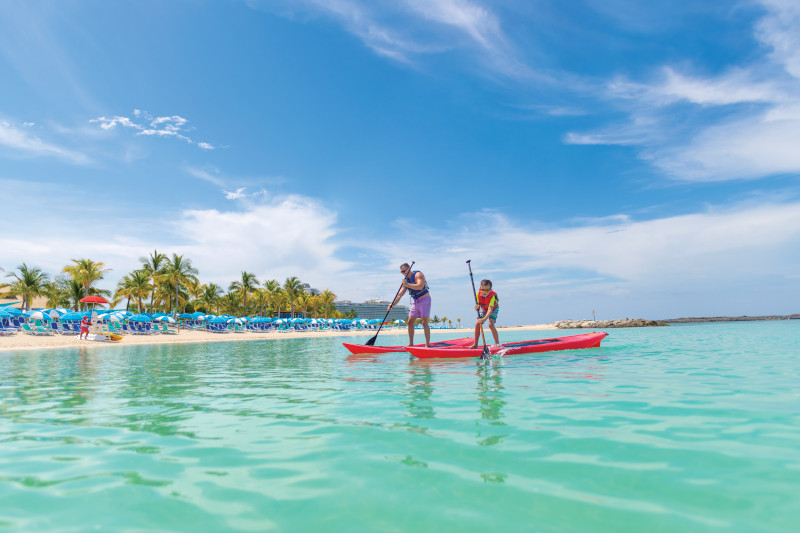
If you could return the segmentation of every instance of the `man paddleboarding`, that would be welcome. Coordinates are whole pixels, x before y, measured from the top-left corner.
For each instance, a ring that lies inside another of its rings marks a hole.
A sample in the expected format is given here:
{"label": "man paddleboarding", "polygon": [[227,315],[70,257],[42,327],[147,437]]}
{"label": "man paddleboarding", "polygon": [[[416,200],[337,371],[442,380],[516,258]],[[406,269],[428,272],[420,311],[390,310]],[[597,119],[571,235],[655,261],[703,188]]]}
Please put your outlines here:
{"label": "man paddleboarding", "polygon": [[426,346],[430,347],[430,334],[429,319],[431,307],[431,298],[424,274],[420,271],[412,271],[408,263],[403,263],[400,267],[400,271],[403,276],[402,287],[391,304],[387,307],[390,311],[407,291],[411,295],[412,301],[409,313],[408,322],[409,346],[414,345],[414,326],[417,319],[421,320],[423,326],[426,342]]}

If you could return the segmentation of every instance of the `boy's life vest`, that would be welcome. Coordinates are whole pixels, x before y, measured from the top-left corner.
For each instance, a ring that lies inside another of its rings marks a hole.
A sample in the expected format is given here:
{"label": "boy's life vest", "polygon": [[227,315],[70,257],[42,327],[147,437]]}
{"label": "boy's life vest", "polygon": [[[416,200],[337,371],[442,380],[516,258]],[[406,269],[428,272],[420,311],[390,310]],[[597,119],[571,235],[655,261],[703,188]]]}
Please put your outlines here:
{"label": "boy's life vest", "polygon": [[493,290],[488,293],[484,297],[479,290],[476,294],[478,304],[484,312],[487,312],[489,308],[494,308],[499,307],[499,297]]}
{"label": "boy's life vest", "polygon": [[[429,288],[426,281],[425,286],[421,289],[414,289],[408,288],[408,292],[414,300],[416,300],[428,294],[429,292]],[[414,271],[410,273],[410,276],[405,278],[407,283],[415,283],[415,275],[421,271]]]}

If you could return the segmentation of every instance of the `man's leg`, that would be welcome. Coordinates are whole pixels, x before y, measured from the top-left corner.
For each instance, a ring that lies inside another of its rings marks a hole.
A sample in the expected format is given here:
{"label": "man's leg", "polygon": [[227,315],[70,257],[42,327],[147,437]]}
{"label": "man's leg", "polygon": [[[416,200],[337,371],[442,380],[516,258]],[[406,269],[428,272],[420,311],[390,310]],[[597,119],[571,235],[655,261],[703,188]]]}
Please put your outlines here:
{"label": "man's leg", "polygon": [[414,326],[416,321],[416,317],[409,317],[408,322],[408,324],[409,346],[413,345],[414,335]]}
{"label": "man's leg", "polygon": [[430,330],[428,320],[429,322],[429,317],[421,317],[422,325],[423,325],[426,342],[426,346],[430,346]]}

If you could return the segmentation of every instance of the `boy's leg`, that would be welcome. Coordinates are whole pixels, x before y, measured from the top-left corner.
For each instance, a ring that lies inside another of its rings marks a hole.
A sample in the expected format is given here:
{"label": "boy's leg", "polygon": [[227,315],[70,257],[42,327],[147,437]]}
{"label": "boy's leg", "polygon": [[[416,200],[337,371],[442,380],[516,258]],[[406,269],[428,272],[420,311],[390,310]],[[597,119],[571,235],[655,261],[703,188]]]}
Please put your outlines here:
{"label": "boy's leg", "polygon": [[479,340],[480,336],[480,323],[476,320],[474,335],[474,340],[470,348],[476,348],[478,345]]}
{"label": "boy's leg", "polygon": [[495,320],[491,318],[489,318],[489,322],[491,331],[493,335],[495,342],[495,344],[500,344],[499,339],[499,334],[496,328],[495,324]]}

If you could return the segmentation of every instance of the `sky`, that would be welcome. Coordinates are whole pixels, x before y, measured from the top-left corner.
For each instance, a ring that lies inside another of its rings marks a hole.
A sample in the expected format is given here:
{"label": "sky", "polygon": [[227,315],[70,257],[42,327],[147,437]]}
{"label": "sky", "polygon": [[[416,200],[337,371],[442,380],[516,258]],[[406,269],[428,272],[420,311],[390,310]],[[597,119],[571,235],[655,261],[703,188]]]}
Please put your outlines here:
{"label": "sky", "polygon": [[90,258],[112,269],[98,285],[110,290],[152,250],[189,257],[203,281],[227,286],[246,270],[262,281],[295,276],[315,288],[333,290],[340,299],[392,298],[400,286],[399,264],[414,261],[430,284],[434,315],[470,322],[474,315],[468,259],[476,280],[491,279],[501,300],[499,326],[596,317],[600,319],[787,314],[800,312],[800,6],[796,0],[645,2],[634,0],[283,0],[4,1],[0,4],[0,266],[9,271],[24,262],[54,276],[73,259]]}

